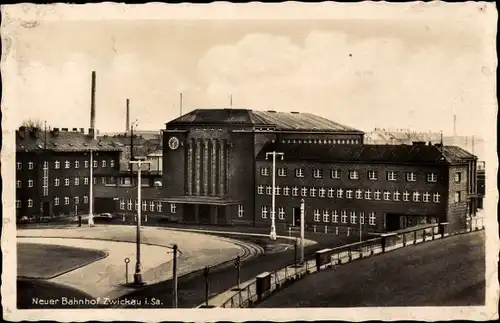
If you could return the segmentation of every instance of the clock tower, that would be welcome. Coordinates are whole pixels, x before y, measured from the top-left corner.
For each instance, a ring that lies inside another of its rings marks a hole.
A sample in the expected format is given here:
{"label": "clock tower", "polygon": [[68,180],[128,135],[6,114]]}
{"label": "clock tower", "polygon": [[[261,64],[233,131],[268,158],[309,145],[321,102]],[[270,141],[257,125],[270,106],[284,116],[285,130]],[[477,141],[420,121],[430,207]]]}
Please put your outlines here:
{"label": "clock tower", "polygon": [[164,188],[169,195],[183,195],[185,190],[185,175],[186,177],[185,156],[186,152],[185,150],[186,130],[173,129],[171,130],[163,130],[163,178]]}

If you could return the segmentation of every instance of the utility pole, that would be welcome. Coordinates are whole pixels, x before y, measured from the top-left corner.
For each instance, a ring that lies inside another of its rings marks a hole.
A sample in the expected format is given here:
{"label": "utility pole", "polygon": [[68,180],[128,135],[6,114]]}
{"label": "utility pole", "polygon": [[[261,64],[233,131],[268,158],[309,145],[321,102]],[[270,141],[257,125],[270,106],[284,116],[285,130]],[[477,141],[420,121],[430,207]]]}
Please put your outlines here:
{"label": "utility pole", "polygon": [[149,164],[149,161],[138,160],[128,162],[133,165],[134,164],[138,164],[138,186],[137,197],[138,201],[137,214],[136,239],[136,265],[134,277],[134,285],[143,285],[144,283],[142,278],[141,267],[141,250],[140,246],[141,242],[140,232],[141,224],[141,211],[142,207],[141,198],[141,168],[142,164]]}
{"label": "utility pole", "polygon": [[301,251],[300,264],[303,264],[304,262],[304,232],[305,220],[304,222],[305,216],[305,200],[303,199],[301,199],[301,203],[300,208],[301,214],[300,233],[300,247]]}
{"label": "utility pole", "polygon": [[175,245],[173,247],[173,308],[177,308],[178,306],[178,299],[177,292],[178,286],[177,288],[178,283],[177,278],[177,255],[178,247],[179,246]]}
{"label": "utility pole", "polygon": [[266,153],[266,159],[267,161],[269,155],[272,155],[272,162],[273,160],[272,167],[272,201],[271,222],[271,226],[270,239],[274,241],[276,238],[275,214],[275,207],[276,209],[275,202],[275,195],[276,167],[276,157],[277,155],[281,156],[281,160],[283,160],[283,158],[284,154],[279,152],[273,151],[274,152],[270,152]]}
{"label": "utility pole", "polygon": [[93,206],[94,199],[93,192],[93,181],[94,183],[93,176],[93,151],[94,150],[90,149],[90,166],[89,164],[90,170],[89,169],[90,175],[90,181],[89,190],[90,188],[89,197],[89,212],[88,225],[93,227],[94,223],[93,216],[94,218],[93,211],[94,213]]}

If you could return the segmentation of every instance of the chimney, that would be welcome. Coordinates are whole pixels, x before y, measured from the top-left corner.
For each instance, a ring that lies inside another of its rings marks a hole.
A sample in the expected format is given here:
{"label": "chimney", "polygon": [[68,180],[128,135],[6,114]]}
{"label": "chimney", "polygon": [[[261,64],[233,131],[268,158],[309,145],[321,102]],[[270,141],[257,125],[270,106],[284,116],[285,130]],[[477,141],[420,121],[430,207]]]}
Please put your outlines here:
{"label": "chimney", "polygon": [[95,100],[96,80],[96,72],[92,70],[91,81],[91,110],[90,121],[90,125],[89,136],[90,134],[94,140],[95,138]]}
{"label": "chimney", "polygon": [[88,131],[89,138],[90,137],[93,139],[95,139],[95,130],[93,128],[89,128]]}
{"label": "chimney", "polygon": [[84,134],[84,128],[80,128],[80,133]]}
{"label": "chimney", "polygon": [[54,135],[58,135],[59,134],[59,130],[61,129],[57,128],[53,128],[52,132]]}
{"label": "chimney", "polygon": [[74,132],[78,132],[78,128],[73,128],[72,131]]}
{"label": "chimney", "polygon": [[33,127],[31,130],[31,134],[33,138],[38,139],[39,137],[39,133],[40,129],[36,127]]}
{"label": "chimney", "polygon": [[424,147],[426,143],[424,142],[426,141],[413,141],[412,144],[415,145],[424,145]]}
{"label": "chimney", "polygon": [[130,116],[129,101],[131,100],[127,99],[126,100],[126,125],[125,134],[126,132],[127,134],[130,129]]}
{"label": "chimney", "polygon": [[24,139],[26,137],[27,133],[27,128],[24,126],[20,126],[19,129],[18,133],[20,137]]}
{"label": "chimney", "polygon": [[68,132],[68,128],[62,128],[61,131],[64,132]]}

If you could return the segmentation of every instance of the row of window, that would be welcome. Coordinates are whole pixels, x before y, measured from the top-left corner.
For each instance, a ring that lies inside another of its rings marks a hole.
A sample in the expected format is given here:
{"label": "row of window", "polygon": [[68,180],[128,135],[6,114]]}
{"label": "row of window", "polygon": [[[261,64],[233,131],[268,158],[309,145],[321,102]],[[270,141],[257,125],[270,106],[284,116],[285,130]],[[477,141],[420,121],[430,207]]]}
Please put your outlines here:
{"label": "row of window", "polygon": [[[341,210],[340,212],[337,210],[329,210],[325,209],[321,212],[319,209],[315,209],[313,215],[314,213],[314,222],[320,222],[322,218],[325,223],[330,223],[330,215],[332,223],[355,224],[365,224],[366,217],[364,212],[360,212],[357,215],[355,211],[349,211],[349,218],[350,222],[348,222],[348,210]],[[266,220],[269,214],[271,220],[274,216],[274,215],[271,207],[266,205],[261,207],[261,217]],[[376,223],[376,216],[375,212],[370,212],[367,214],[368,224],[374,226]],[[284,207],[278,207],[278,220],[285,220],[285,216],[286,216]]]}
{"label": "row of window", "polygon": [[[163,208],[162,202],[158,202],[152,201],[142,200],[142,211],[148,211],[148,205],[149,207],[149,211],[154,212],[162,212],[162,208]],[[132,210],[133,206],[135,211],[139,210],[138,209],[138,202],[139,201],[130,199],[126,200],[122,199],[120,201],[120,210]],[[174,214],[176,213],[176,204],[171,202],[170,207],[170,212]]]}
{"label": "row of window", "polygon": [[[83,181],[83,185],[88,185],[89,183],[89,178],[87,177],[72,177],[72,181],[74,186],[79,186]],[[63,185],[60,178],[54,178],[54,182],[53,183],[55,187],[58,187]],[[67,177],[63,179],[64,183],[64,186],[69,186],[71,185],[71,181],[69,177]],[[33,187],[34,183],[33,179],[28,179],[27,183],[29,188]],[[18,188],[22,188],[23,184],[21,180],[17,180],[16,183],[16,187]],[[43,187],[47,187],[48,182],[48,178],[43,177]],[[101,180],[102,184],[106,184],[106,178],[101,176]],[[94,177],[94,184],[97,184],[97,177]]]}
{"label": "row of window", "polygon": [[[93,163],[93,167],[96,168],[100,165],[104,168],[107,167],[107,160],[102,160],[101,159],[100,164],[98,160],[94,160]],[[70,169],[71,167],[71,162],[67,160],[65,161],[64,162],[64,168],[66,169]],[[61,162],[59,161],[54,161],[54,169],[60,169],[61,167]],[[33,170],[34,168],[34,162],[30,161],[26,164],[28,165],[28,170]],[[74,160],[74,168],[76,169],[80,168],[80,161],[76,160],[75,162]],[[22,170],[23,168],[23,163],[19,161],[17,163],[17,170]],[[109,160],[109,167],[114,168],[115,166],[115,161],[113,160]],[[84,168],[88,168],[89,166],[89,161],[85,159],[83,166]],[[48,165],[45,161],[44,165],[44,169],[49,166]]]}
{"label": "row of window", "polygon": [[[330,188],[314,188],[301,187],[300,192],[298,187],[286,187],[275,186],[275,195],[310,197],[323,197],[333,198],[362,199],[371,200],[372,198],[375,200],[400,201],[402,195],[402,201],[410,202],[410,196],[412,196],[412,202],[420,202],[421,198],[423,202],[430,202],[431,197],[431,193],[427,192],[421,193],[417,191],[411,193],[406,191],[401,194],[398,190],[393,192],[385,190],[384,191],[376,190],[347,189],[345,190],[341,188],[336,189]],[[264,185],[257,186],[257,193],[261,195],[272,195],[272,186],[266,186],[264,192]],[[432,201],[435,203],[440,203],[440,193],[432,193]]]}
{"label": "row of window", "polygon": [[[64,197],[62,201],[61,200],[59,197],[54,197],[54,206],[60,206],[63,201],[64,205],[69,205],[70,203],[70,197]],[[76,205],[80,204],[80,198],[79,196],[75,196],[74,198],[73,196],[74,205]],[[29,198],[26,202],[29,208],[33,207],[33,200]],[[16,207],[21,209],[22,205],[22,201],[20,200],[16,200]],[[83,202],[84,204],[88,204],[88,196],[83,196]]]}
{"label": "row of window", "polygon": [[289,140],[281,140],[282,143],[299,143],[320,144],[356,144],[360,143],[358,139],[337,139],[329,140],[323,139],[316,140],[318,139],[307,139],[303,140],[297,139],[293,139]]}
{"label": "row of window", "polygon": [[[400,172],[394,171],[386,171],[386,179],[390,181],[397,181],[400,175]],[[340,169],[330,169],[330,179],[341,179],[342,173]],[[367,170],[367,179],[372,180],[379,180],[379,172],[374,170]],[[406,176],[406,181],[411,182],[417,182],[417,172],[405,172]],[[348,170],[348,178],[352,180],[360,179],[360,172],[357,170]],[[431,173],[426,173],[426,180],[430,183],[436,183],[438,179],[437,173]],[[316,169],[318,168],[312,170],[312,176],[317,179],[321,179],[324,177],[324,173],[323,169]],[[300,178],[305,177],[305,168],[295,168],[295,177]],[[284,177],[288,176],[288,168],[277,168],[277,175],[280,177]],[[262,176],[270,176],[271,172],[269,167],[262,167],[260,172]],[[455,182],[461,182],[461,172],[455,172]]]}

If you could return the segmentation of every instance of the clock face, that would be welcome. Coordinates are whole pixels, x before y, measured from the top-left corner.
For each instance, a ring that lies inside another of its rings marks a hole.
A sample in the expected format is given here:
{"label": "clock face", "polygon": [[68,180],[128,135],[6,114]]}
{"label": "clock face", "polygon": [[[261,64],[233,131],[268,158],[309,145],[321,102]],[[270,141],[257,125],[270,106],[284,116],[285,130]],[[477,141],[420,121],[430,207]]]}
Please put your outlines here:
{"label": "clock face", "polygon": [[179,141],[177,137],[171,137],[168,142],[169,148],[173,150],[177,149],[179,145]]}

